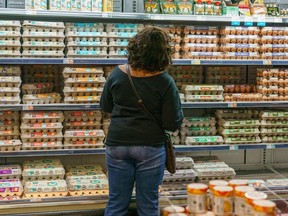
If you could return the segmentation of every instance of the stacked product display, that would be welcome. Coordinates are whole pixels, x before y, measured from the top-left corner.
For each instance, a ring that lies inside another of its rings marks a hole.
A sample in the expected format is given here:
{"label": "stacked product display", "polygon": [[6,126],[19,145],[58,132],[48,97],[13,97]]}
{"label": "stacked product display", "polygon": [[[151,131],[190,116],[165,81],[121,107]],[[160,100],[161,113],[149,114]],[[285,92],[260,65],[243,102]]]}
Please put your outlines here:
{"label": "stacked product display", "polygon": [[4,21],[0,21],[0,57],[19,57],[21,56],[20,51],[21,45],[20,41],[21,33],[21,26],[20,21],[7,21],[2,20]]}

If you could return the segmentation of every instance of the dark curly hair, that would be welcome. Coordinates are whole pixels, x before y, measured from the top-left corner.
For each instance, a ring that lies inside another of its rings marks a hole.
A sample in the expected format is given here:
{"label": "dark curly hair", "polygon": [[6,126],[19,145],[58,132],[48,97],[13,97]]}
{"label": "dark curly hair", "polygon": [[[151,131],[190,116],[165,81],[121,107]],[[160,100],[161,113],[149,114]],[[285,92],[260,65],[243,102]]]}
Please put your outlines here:
{"label": "dark curly hair", "polygon": [[131,67],[137,70],[146,70],[150,72],[162,71],[166,69],[172,62],[171,58],[172,54],[171,39],[168,33],[162,29],[158,27],[146,27],[137,34],[137,35],[130,39],[127,49],[128,53],[128,62]]}

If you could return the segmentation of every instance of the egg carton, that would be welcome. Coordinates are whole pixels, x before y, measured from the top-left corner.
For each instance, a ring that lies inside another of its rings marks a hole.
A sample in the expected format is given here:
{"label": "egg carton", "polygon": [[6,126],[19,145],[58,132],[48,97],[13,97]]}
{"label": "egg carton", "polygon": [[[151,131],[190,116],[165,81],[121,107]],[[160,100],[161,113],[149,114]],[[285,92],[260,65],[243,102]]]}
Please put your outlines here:
{"label": "egg carton", "polygon": [[47,150],[58,149],[62,149],[63,145],[61,141],[57,141],[59,142],[35,142],[23,143],[22,146],[22,150]]}
{"label": "egg carton", "polygon": [[21,57],[21,54],[19,50],[0,50],[0,57]]}
{"label": "egg carton", "polygon": [[68,182],[79,181],[81,180],[84,181],[98,179],[107,179],[107,176],[104,174],[95,174],[91,175],[76,175],[76,176],[74,175],[66,177],[66,179]]}
{"label": "egg carton", "polygon": [[183,91],[187,94],[206,95],[204,94],[211,95],[217,95],[222,94],[224,90],[223,87],[224,86],[216,85],[183,85],[182,87],[182,91]]}
{"label": "egg carton", "polygon": [[0,197],[17,196],[21,196],[23,192],[23,187],[20,180],[18,179],[8,179],[6,180],[0,180]]}
{"label": "egg carton", "polygon": [[6,97],[11,98],[9,97],[15,98],[19,98],[20,100],[20,92],[19,88],[4,87],[0,87],[0,98],[2,97],[4,98]]}
{"label": "egg carton", "polygon": [[288,130],[288,128],[281,128],[280,129],[279,124],[277,128],[261,128],[260,133],[261,131],[261,136],[268,136],[283,135],[287,134]]}
{"label": "egg carton", "polygon": [[37,47],[41,47],[42,46],[47,47],[49,46],[45,44],[47,44],[64,44],[64,37],[23,37],[22,40],[24,45],[29,44],[33,44],[30,47],[35,49],[37,45]]}
{"label": "egg carton", "polygon": [[225,109],[223,110],[216,110],[215,114],[217,118],[222,119],[250,119],[254,117],[254,115],[257,115],[258,117],[258,112],[256,112],[253,110],[239,110],[229,109]]}
{"label": "egg carton", "polygon": [[28,40],[34,40],[34,38],[57,38],[62,40],[60,41],[63,41],[65,37],[64,32],[64,30],[60,29],[62,30],[55,29],[50,32],[49,30],[43,31],[36,31],[32,29],[24,29],[24,31],[22,35],[22,38],[27,38],[24,42]]}
{"label": "egg carton", "polygon": [[182,169],[192,169],[194,166],[194,162],[192,158],[190,157],[176,157],[176,168],[177,170]]}
{"label": "egg carton", "polygon": [[222,95],[185,95],[185,98],[187,102],[196,102],[200,101],[198,102],[214,101],[223,101],[224,99]]}
{"label": "egg carton", "polygon": [[232,84],[240,84],[244,82],[244,80],[240,79],[236,79],[231,77],[230,79],[222,80],[224,79],[212,78],[207,78],[205,79],[205,83],[210,84],[219,84],[223,85]]}
{"label": "egg carton", "polygon": [[103,93],[103,88],[101,87],[64,87],[63,94],[64,92],[65,97],[85,96],[101,96],[102,91]]}
{"label": "egg carton", "polygon": [[106,26],[106,30],[108,33],[111,32],[136,32],[145,27],[144,26],[143,24],[123,24],[119,23],[121,24],[107,24]]}
{"label": "egg carton", "polygon": [[64,136],[66,142],[66,139],[69,140],[68,138],[73,139],[78,138],[80,140],[81,140],[80,138],[104,138],[105,136],[103,130],[66,130]]}
{"label": "egg carton", "polygon": [[215,136],[217,133],[216,127],[205,127],[201,126],[203,127],[195,127],[181,128],[180,132],[181,134],[181,136]]}
{"label": "egg carton", "polygon": [[229,167],[230,168],[220,168],[202,169],[197,169],[195,170],[197,177],[197,179],[201,182],[206,182],[212,180],[229,180],[234,178],[236,174],[233,168]]}
{"label": "egg carton", "polygon": [[71,44],[71,48],[72,46],[73,48],[74,44],[79,44],[78,47],[92,47],[96,44],[100,44],[98,43],[104,44],[108,44],[108,39],[104,37],[66,37],[66,45]]}
{"label": "egg carton", "polygon": [[277,53],[273,52],[275,53],[262,53],[261,56],[262,59],[277,59],[281,60],[284,59],[288,59],[288,54],[286,53]]}
{"label": "egg carton", "polygon": [[263,87],[268,86],[266,87],[270,86],[274,86],[278,87],[279,82],[279,78],[277,77],[266,77],[268,78],[261,77],[257,77],[256,80],[257,85],[261,85]]}
{"label": "egg carton", "polygon": [[220,52],[187,52],[183,54],[182,53],[182,58],[199,59],[222,59],[223,54]]}
{"label": "egg carton", "polygon": [[29,94],[23,95],[23,103],[26,104],[45,104],[56,103],[60,103],[61,101],[61,95],[57,93],[47,93],[45,94]]}
{"label": "egg carton", "polygon": [[52,159],[48,158],[50,159],[43,159],[31,160],[27,160],[23,162],[23,168],[29,167],[27,168],[29,168],[33,166],[34,168],[34,166],[51,165],[60,165],[58,166],[62,165],[61,161],[58,159]]}
{"label": "egg carton", "polygon": [[107,34],[108,38],[126,38],[128,39],[133,37],[138,33],[136,32],[108,32]]}
{"label": "egg carton", "polygon": [[[66,45],[62,42],[53,42],[39,41],[35,41],[31,40],[29,41],[24,41],[24,43],[22,45],[23,49],[26,50],[32,49],[35,50],[47,50],[47,47],[48,48],[54,50],[64,50],[65,46]],[[45,47],[46,49],[44,49]]]}
{"label": "egg carton", "polygon": [[22,112],[22,122],[26,124],[27,123],[35,123],[39,122],[43,123],[56,122],[63,122],[64,118],[63,112],[61,111],[38,111],[34,112],[29,111],[27,112]]}
{"label": "egg carton", "polygon": [[266,180],[265,186],[266,185],[268,187],[278,187],[276,186],[281,187],[287,187],[288,185],[288,179],[286,178],[283,179],[283,178],[279,179],[270,179]]}
{"label": "egg carton", "polygon": [[166,169],[164,172],[163,182],[173,182],[192,181],[192,182],[194,181],[196,177],[195,173],[193,169],[182,169],[180,170],[176,170],[176,173],[174,174],[170,174]]}
{"label": "egg carton", "polygon": [[[77,144],[75,144],[74,145],[75,141],[72,142],[68,141],[65,140],[64,145],[64,149],[82,149],[93,148],[91,149],[100,148],[104,148],[105,146],[103,142],[104,141],[98,141],[98,139],[97,139],[95,144],[94,141],[96,139],[91,139],[90,140],[90,141],[87,141],[86,140],[81,142],[82,141],[78,142],[76,141]],[[91,145],[90,143],[91,140],[92,140],[93,143]],[[79,142],[83,143],[85,144],[78,144],[81,143]]]}
{"label": "egg carton", "polygon": [[129,42],[129,40],[127,39],[120,39],[122,38],[118,39],[112,38],[109,40],[109,42],[108,46],[111,47],[109,46],[114,47],[127,47]]}
{"label": "egg carton", "polygon": [[227,35],[220,38],[220,43],[224,44],[229,43],[246,44],[256,44],[260,43],[261,38],[257,35]]}
{"label": "egg carton", "polygon": [[0,126],[0,136],[11,135],[19,135],[19,125],[14,125],[16,126],[10,125],[12,126]]}
{"label": "egg carton", "polygon": [[70,22],[66,22],[65,25],[66,29],[68,27],[83,28],[87,28],[100,27],[104,28],[104,24],[102,23],[84,23],[78,22],[80,23],[75,22],[71,23]]}
{"label": "egg carton", "polygon": [[220,126],[226,129],[227,128],[257,128],[261,125],[260,124],[259,120],[248,119],[232,120],[222,119],[218,122],[219,126]]}
{"label": "egg carton", "polygon": [[283,120],[288,118],[288,112],[282,111],[261,111],[259,116],[260,116],[261,119],[266,120]]}
{"label": "egg carton", "polygon": [[20,104],[21,101],[19,96],[15,97],[0,97],[0,104]]}
{"label": "egg carton", "polygon": [[271,35],[267,36],[265,35],[261,37],[261,43],[264,44],[287,44],[288,42],[288,36],[278,36],[280,35],[274,36],[269,36]]}
{"label": "egg carton", "polygon": [[202,35],[218,35],[219,31],[219,28],[218,27],[202,26],[185,26],[183,30],[183,33],[186,34],[191,34],[195,35],[193,34]]}
{"label": "egg carton", "polygon": [[53,29],[54,28],[65,29],[65,26],[63,22],[49,22],[33,21],[29,21],[25,20],[22,25],[24,28],[29,27],[37,27]]}
{"label": "egg carton", "polygon": [[281,35],[286,35],[288,34],[287,31],[287,27],[263,27],[261,30],[261,34],[264,35],[273,35],[271,34],[276,35],[274,34]]}
{"label": "egg carton", "polygon": [[41,94],[48,93],[52,92],[54,87],[53,83],[30,83],[28,84],[22,84],[22,90],[23,94]]}
{"label": "egg carton", "polygon": [[21,125],[21,129],[22,133],[37,132],[61,132],[63,128],[63,127],[61,122],[58,122],[54,123],[26,123],[28,124],[22,123]]}
{"label": "egg carton", "polygon": [[23,133],[21,134],[21,138],[23,143],[36,142],[54,142],[52,141],[58,142],[62,141],[63,136],[62,133],[63,132],[33,132],[31,133]]}
{"label": "egg carton", "polygon": [[224,58],[227,59],[260,59],[260,54],[257,52],[227,52],[225,53],[224,54]]}
{"label": "egg carton", "polygon": [[17,111],[0,111],[0,122],[1,120],[4,121],[14,121],[18,122],[19,120],[19,112]]}
{"label": "egg carton", "polygon": [[248,27],[238,26],[236,27],[232,26],[228,26],[220,29],[220,34],[223,35],[245,35],[243,36],[252,35],[258,35],[260,33],[260,29],[257,27]]}
{"label": "egg carton", "polygon": [[10,201],[22,199],[21,198],[20,196],[8,196],[6,197],[0,197],[0,201]]}
{"label": "egg carton", "polygon": [[67,180],[81,180],[83,176],[87,177],[87,180],[92,179],[107,179],[107,176],[103,173],[102,169],[97,168],[97,169],[90,167],[90,169],[85,168],[85,170],[82,166],[82,168],[76,168],[72,169],[70,168],[68,172],[66,174]]}
{"label": "egg carton", "polygon": [[93,121],[73,121],[65,123],[65,129],[68,130],[77,130],[86,129],[91,130],[95,129],[97,130],[101,129],[101,122]]}
{"label": "egg carton", "polygon": [[248,143],[246,144],[251,143],[260,143],[261,141],[261,140],[259,136],[241,136],[237,137],[224,137],[224,142],[227,144],[239,144]]}
{"label": "egg carton", "polygon": [[181,50],[185,52],[215,52],[219,51],[219,45],[215,44],[209,44],[193,43],[187,43],[182,45]]}
{"label": "egg carton", "polygon": [[54,180],[59,179],[63,179],[65,174],[65,171],[63,167],[59,165],[38,165],[37,167],[25,168],[23,168],[22,177],[23,175],[23,181],[27,182],[28,181],[47,180],[53,179]]}
{"label": "egg carton", "polygon": [[63,70],[63,77],[66,78],[77,78],[94,77],[102,77],[104,73],[103,68],[101,67],[65,67]]}
{"label": "egg carton", "polygon": [[95,26],[96,25],[92,26],[81,26],[83,27],[76,26],[78,27],[74,26],[66,26],[65,31],[66,29],[66,34],[68,34],[70,32],[105,32],[104,29],[104,25],[100,26],[102,25]]}
{"label": "egg carton", "polygon": [[[18,129],[19,127],[19,122],[18,120],[20,119],[14,120],[8,120],[4,119],[3,121],[3,117],[4,116],[0,117],[0,126],[2,131],[2,129],[5,130],[11,130],[16,126]],[[19,115],[18,116],[19,118]]]}
{"label": "egg carton", "polygon": [[219,134],[220,134],[226,138],[229,137],[244,137],[259,136],[260,132],[258,128],[233,128],[229,129],[219,128],[218,130]]}
{"label": "egg carton", "polygon": [[[93,47],[89,46],[82,46],[84,47],[75,46],[77,47],[73,46],[67,46],[68,54],[69,52],[73,54],[73,53],[76,54],[81,55],[79,54],[86,55],[92,55],[88,53],[99,53],[99,55],[103,55],[108,52],[108,47],[104,46],[97,46]],[[88,54],[84,53],[87,52]]]}
{"label": "egg carton", "polygon": [[73,97],[65,97],[64,100],[65,103],[96,103],[100,101],[100,96],[75,96]]}
{"label": "egg carton", "polygon": [[217,161],[219,162],[205,162],[195,163],[194,165],[194,169],[204,169],[219,168],[229,168],[229,166],[222,161]]}
{"label": "egg carton", "polygon": [[9,76],[20,76],[21,74],[21,70],[20,66],[12,66],[0,65],[0,76],[4,76],[2,75]]}
{"label": "egg carton", "polygon": [[108,190],[108,180],[106,179],[81,179],[77,180],[71,180],[67,181],[68,187],[70,194],[72,193],[70,192],[80,192],[90,190],[88,191],[101,190]]}
{"label": "egg carton", "polygon": [[[91,85],[91,83],[94,84],[98,84],[100,87],[99,83],[100,84],[103,84],[101,85],[102,87],[106,81],[105,77],[81,77],[79,78],[69,78],[65,80],[65,85],[68,86],[79,87],[76,85],[72,85],[75,83],[79,84],[80,83],[89,84]],[[92,87],[93,86],[88,86],[88,87]],[[85,87],[84,85],[83,87]]]}
{"label": "egg carton", "polygon": [[277,52],[288,52],[288,48],[287,44],[263,44],[260,48],[261,52],[266,52],[270,53]]}
{"label": "egg carton", "polygon": [[99,171],[99,172],[102,171],[102,166],[98,164],[85,164],[83,165],[69,165],[65,167],[65,168],[67,172],[72,171]]}
{"label": "egg carton", "polygon": [[106,51],[104,50],[105,51],[97,50],[74,50],[76,51],[72,50],[69,50],[67,53],[67,57],[70,58],[97,58],[95,57],[100,58],[107,58],[107,54],[108,55]]}
{"label": "egg carton", "polygon": [[117,51],[109,51],[109,58],[126,58],[128,54],[126,50],[121,50]]}
{"label": "egg carton", "polygon": [[20,40],[12,40],[8,38],[9,39],[0,39],[0,49],[4,49],[6,47],[16,47],[13,49],[17,49],[18,46],[18,50],[20,49],[21,45]]}
{"label": "egg carton", "polygon": [[260,47],[259,44],[237,44],[231,43],[233,44],[225,44],[221,45],[220,50],[220,51],[225,52],[232,52],[241,53],[254,52],[256,53],[260,51]]}
{"label": "egg carton", "polygon": [[57,180],[53,181],[38,181],[26,182],[24,188],[24,197],[27,198],[35,198],[42,197],[40,198],[49,197],[57,197],[66,196],[68,193],[68,189],[67,184],[65,180]]}
{"label": "egg carton", "polygon": [[20,21],[10,20],[12,21],[8,20],[0,20],[0,26],[3,27],[21,27],[21,25]]}
{"label": "egg carton", "polygon": [[26,83],[30,82],[33,83],[48,83],[46,82],[51,83],[53,83],[54,85],[54,89],[56,88],[56,84],[59,83],[59,79],[55,79],[55,77],[58,77],[54,74],[51,74],[51,77],[48,73],[48,75],[38,74],[34,74],[36,75],[28,75],[24,77],[23,78],[23,82]]}
{"label": "egg carton", "polygon": [[19,179],[21,178],[22,170],[20,165],[16,164],[13,164],[9,165],[0,165],[0,179]]}
{"label": "egg carton", "polygon": [[214,127],[216,124],[216,119],[213,117],[203,116],[205,117],[184,117],[181,127],[200,127],[204,126],[207,127],[209,126]]}
{"label": "egg carton", "polygon": [[288,142],[288,136],[282,135],[278,135],[270,136],[265,134],[264,136],[264,134],[261,136],[262,142],[271,143],[277,143],[282,142],[280,143],[287,142]]}
{"label": "egg carton", "polygon": [[223,144],[224,141],[222,137],[220,136],[191,136],[186,138],[185,143],[187,145],[214,145]]}
{"label": "egg carton", "polygon": [[182,182],[162,182],[161,186],[160,187],[160,194],[171,191],[183,191],[187,190],[187,185],[191,184],[191,181],[186,182],[184,181]]}
{"label": "egg carton", "polygon": [[192,35],[188,34],[183,37],[185,38],[182,38],[183,42],[188,43],[193,43],[212,44],[210,43],[217,44],[219,41],[219,37],[216,35]]}
{"label": "egg carton", "polygon": [[68,119],[70,121],[101,121],[101,117],[102,115],[100,111],[65,111],[64,114],[66,119]]}
{"label": "egg carton", "polygon": [[0,30],[0,38],[3,39],[1,38],[6,38],[7,41],[7,39],[10,40],[13,38],[13,40],[17,40],[17,41],[19,40],[20,41],[21,34],[20,30],[13,31],[13,30],[10,31]]}
{"label": "egg carton", "polygon": [[80,37],[84,38],[82,37],[89,38],[101,38],[106,37],[108,36],[106,32],[103,31],[103,29],[100,29],[96,30],[96,29],[93,31],[79,31],[77,28],[76,30],[66,31],[65,35],[67,36],[65,37],[71,37],[76,38]]}
{"label": "egg carton", "polygon": [[64,56],[64,54],[62,50],[51,50],[53,51],[47,50],[43,51],[33,50],[23,50],[22,55],[22,57],[28,58],[31,57],[40,58],[44,57],[42,58],[48,57],[46,58],[55,57],[63,58]]}
{"label": "egg carton", "polygon": [[261,125],[261,129],[272,128],[279,128],[284,127],[284,128],[288,127],[288,120],[262,120],[260,121]]}

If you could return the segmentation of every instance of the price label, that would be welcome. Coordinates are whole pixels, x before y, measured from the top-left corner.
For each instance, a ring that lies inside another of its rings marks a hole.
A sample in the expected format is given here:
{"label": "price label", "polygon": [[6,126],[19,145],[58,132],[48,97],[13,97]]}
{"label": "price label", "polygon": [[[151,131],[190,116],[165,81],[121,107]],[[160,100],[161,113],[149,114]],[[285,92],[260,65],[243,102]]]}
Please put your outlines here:
{"label": "price label", "polygon": [[266,20],[265,16],[260,16],[258,17],[257,18],[257,26],[261,26],[259,27],[263,26],[261,27],[266,26]]}
{"label": "price label", "polygon": [[63,64],[74,64],[74,60],[72,59],[63,59]]}
{"label": "price label", "polygon": [[199,21],[206,21],[206,16],[196,16],[196,20]]}
{"label": "price label", "polygon": [[34,109],[32,105],[24,105],[23,108],[24,111],[32,111]]}
{"label": "price label", "polygon": [[239,150],[239,149],[238,145],[230,145],[229,148],[229,150]]}
{"label": "price label", "polygon": [[164,16],[162,15],[151,15],[150,19],[151,18],[153,20],[164,20]]}
{"label": "price label", "polygon": [[229,103],[226,105],[230,108],[236,108],[237,107],[237,103]]}
{"label": "price label", "polygon": [[272,61],[270,60],[263,60],[263,65],[272,65]]}
{"label": "price label", "polygon": [[282,18],[274,18],[274,23],[282,23],[283,22]]}
{"label": "price label", "polygon": [[34,198],[30,199],[30,202],[42,202],[42,199],[40,198]]}
{"label": "price label", "polygon": [[275,149],[275,144],[267,144],[266,149]]}
{"label": "price label", "polygon": [[26,15],[37,15],[37,11],[33,10],[27,10],[26,13]]}
{"label": "price label", "polygon": [[234,26],[240,26],[240,18],[238,17],[232,17],[232,20],[231,25]]}
{"label": "price label", "polygon": [[245,17],[244,20],[244,26],[253,26],[253,18],[251,17]]}
{"label": "price label", "polygon": [[194,65],[200,65],[201,63],[201,61],[199,60],[191,60],[191,64]]}
{"label": "price label", "polygon": [[112,13],[102,13],[102,17],[105,18],[111,18],[112,17]]}

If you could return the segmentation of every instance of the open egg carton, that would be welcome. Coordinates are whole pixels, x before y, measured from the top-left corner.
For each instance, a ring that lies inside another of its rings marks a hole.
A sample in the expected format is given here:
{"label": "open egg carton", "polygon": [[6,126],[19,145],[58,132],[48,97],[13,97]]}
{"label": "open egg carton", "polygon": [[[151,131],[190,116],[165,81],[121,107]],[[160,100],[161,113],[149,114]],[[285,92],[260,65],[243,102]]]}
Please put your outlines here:
{"label": "open egg carton", "polygon": [[200,136],[204,136],[202,137],[209,136],[214,136],[217,134],[216,125],[216,120],[214,117],[206,116],[201,116],[197,117],[185,117],[183,120],[180,130],[181,139],[181,143],[185,143],[187,137]]}
{"label": "open egg carton", "polygon": [[228,166],[225,162],[220,160],[217,156],[196,156],[198,157],[193,157],[194,163],[194,169],[197,176],[197,181],[203,182],[207,182],[211,180],[229,180],[234,178],[236,174],[234,169]]}
{"label": "open egg carton", "polygon": [[18,179],[3,179],[1,180],[0,181],[0,197],[3,198],[16,196],[19,197],[22,195],[23,191],[23,187],[21,181]]}
{"label": "open egg carton", "polygon": [[10,164],[6,165],[0,165],[0,179],[20,179],[22,174],[22,169],[20,165],[18,164]]}
{"label": "open egg carton", "polygon": [[72,57],[73,58],[107,58],[107,34],[105,30],[104,25],[99,23],[65,23],[66,29],[66,38],[67,52],[66,54],[68,58]]}
{"label": "open egg carton", "polygon": [[103,148],[104,144],[103,142],[105,137],[104,131],[102,130],[87,130],[83,129],[81,130],[66,130],[64,136],[64,147],[65,149],[82,148]]}
{"label": "open egg carton", "polygon": [[21,55],[20,51],[21,45],[20,39],[21,37],[21,31],[20,33],[21,26],[20,21],[11,21],[1,20],[0,23],[0,57],[20,57]]}
{"label": "open egg carton", "polygon": [[64,40],[65,36],[64,35],[64,31],[65,27],[63,22],[49,22],[27,21],[23,21],[23,51],[22,56],[27,58],[31,57],[36,58],[42,57],[47,58],[59,57],[62,58],[64,57],[64,51],[65,47]]}
{"label": "open egg carton", "polygon": [[169,69],[169,73],[173,78],[179,90],[180,90],[182,85],[185,84],[199,84],[203,83],[204,75],[203,77],[204,70],[202,66],[170,66]]}
{"label": "open egg carton", "polygon": [[99,111],[66,111],[65,113],[64,111],[65,117],[65,130],[71,130],[92,129],[101,129],[101,112]]}
{"label": "open egg carton", "polygon": [[45,180],[55,180],[60,179],[60,180],[64,179],[65,171],[64,167],[63,166],[60,161],[56,160],[51,160],[47,159],[49,160],[39,160],[25,161],[23,164],[23,170],[22,172],[23,182]]}
{"label": "open egg carton", "polygon": [[198,102],[211,101],[223,101],[224,99],[222,93],[223,95],[223,86],[215,85],[182,85],[181,90],[185,95],[185,98],[187,102],[193,102],[200,101]]}
{"label": "open egg carton", "polygon": [[24,186],[24,197],[27,198],[38,198],[57,197],[62,197],[67,195],[68,193],[68,189],[67,184],[65,180],[38,180],[40,181],[36,181],[26,182]]}

